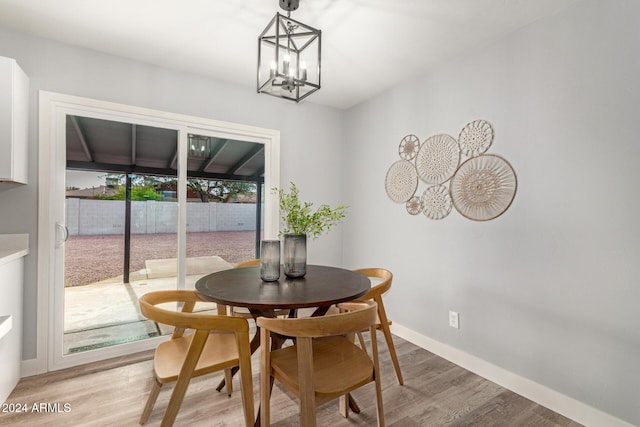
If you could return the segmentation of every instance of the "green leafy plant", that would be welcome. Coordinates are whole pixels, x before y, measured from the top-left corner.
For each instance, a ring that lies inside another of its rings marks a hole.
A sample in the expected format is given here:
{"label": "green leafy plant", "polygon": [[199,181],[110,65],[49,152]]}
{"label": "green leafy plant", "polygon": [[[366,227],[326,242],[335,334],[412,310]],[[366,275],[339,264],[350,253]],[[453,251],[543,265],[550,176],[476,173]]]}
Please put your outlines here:
{"label": "green leafy plant", "polygon": [[313,203],[307,202],[301,202],[299,198],[299,190],[294,182],[290,182],[290,192],[286,192],[284,189],[272,188],[279,195],[279,204],[283,228],[280,234],[304,234],[313,238],[317,237],[325,231],[329,230],[337,223],[346,216],[347,205],[340,205],[333,208],[324,204],[314,211],[312,209]]}

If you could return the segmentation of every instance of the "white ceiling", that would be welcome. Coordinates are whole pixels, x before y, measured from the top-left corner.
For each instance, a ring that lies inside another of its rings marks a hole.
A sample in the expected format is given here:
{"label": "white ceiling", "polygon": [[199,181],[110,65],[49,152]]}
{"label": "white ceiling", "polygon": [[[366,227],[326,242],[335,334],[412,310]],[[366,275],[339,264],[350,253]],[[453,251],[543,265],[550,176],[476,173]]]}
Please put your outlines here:
{"label": "white ceiling", "polygon": [[[322,30],[322,88],[304,101],[341,108],[347,108],[387,90],[403,80],[416,77],[437,63],[494,40],[543,17],[557,13],[578,0],[300,0],[300,7],[291,17]],[[166,67],[187,71],[255,89],[257,60],[257,36],[279,9],[277,0],[0,0],[0,26],[75,45]]]}

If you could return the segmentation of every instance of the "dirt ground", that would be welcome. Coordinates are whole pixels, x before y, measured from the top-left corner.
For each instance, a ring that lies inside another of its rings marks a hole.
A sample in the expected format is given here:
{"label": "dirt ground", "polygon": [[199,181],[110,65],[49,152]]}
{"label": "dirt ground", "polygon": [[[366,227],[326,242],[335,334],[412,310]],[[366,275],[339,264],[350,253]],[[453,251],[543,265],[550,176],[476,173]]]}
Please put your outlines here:
{"label": "dirt ground", "polygon": [[[122,275],[123,271],[124,247],[124,235],[96,235],[94,236],[70,236],[65,245],[65,286],[79,286]],[[240,231],[238,232],[217,232],[187,233],[187,257],[207,256],[216,255],[231,263],[235,263],[247,259],[255,258],[255,231]],[[131,259],[130,272],[143,270],[145,260],[156,259],[176,258],[177,250],[177,234],[133,234],[131,238]]]}

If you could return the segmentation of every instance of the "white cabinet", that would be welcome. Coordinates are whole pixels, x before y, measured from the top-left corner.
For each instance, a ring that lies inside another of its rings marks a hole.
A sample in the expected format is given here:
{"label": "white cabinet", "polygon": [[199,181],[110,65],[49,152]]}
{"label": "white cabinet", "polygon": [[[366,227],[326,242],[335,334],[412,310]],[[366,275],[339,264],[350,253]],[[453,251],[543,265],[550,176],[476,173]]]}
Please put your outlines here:
{"label": "white cabinet", "polygon": [[0,302],[0,329],[2,333],[0,337],[0,366],[2,366],[2,373],[0,377],[0,404],[5,401],[21,378],[22,330],[22,305],[24,258],[19,258],[0,266],[1,281],[0,286],[3,296]]}
{"label": "white cabinet", "polygon": [[28,124],[29,79],[13,58],[0,57],[0,181],[22,183],[27,184]]}
{"label": "white cabinet", "polygon": [[28,252],[28,234],[14,234],[12,235],[0,235],[0,353],[0,405],[4,402],[17,384],[21,375],[22,345],[23,341],[22,336],[23,293],[24,279],[24,257]]}

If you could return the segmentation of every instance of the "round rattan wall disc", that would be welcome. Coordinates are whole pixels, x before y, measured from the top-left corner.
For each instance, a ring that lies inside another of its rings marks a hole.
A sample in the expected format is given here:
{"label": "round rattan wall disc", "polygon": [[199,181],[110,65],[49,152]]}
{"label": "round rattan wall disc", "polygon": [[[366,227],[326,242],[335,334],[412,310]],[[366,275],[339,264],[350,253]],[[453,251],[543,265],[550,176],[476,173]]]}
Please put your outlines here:
{"label": "round rattan wall disc", "polygon": [[399,146],[399,154],[401,159],[406,160],[410,160],[414,159],[418,152],[420,147],[420,143],[419,139],[416,135],[410,134],[402,139]]}
{"label": "round rattan wall disc", "polygon": [[440,134],[429,137],[421,146],[416,159],[416,165],[420,179],[428,184],[441,184],[449,180],[456,170],[460,161],[460,150],[457,141],[452,137],[445,134]]}
{"label": "round rattan wall disc", "polygon": [[490,124],[483,120],[476,120],[469,123],[461,130],[458,141],[463,154],[468,157],[474,157],[485,152],[491,145],[493,138],[493,130]]}
{"label": "round rattan wall disc", "polygon": [[385,180],[385,189],[390,199],[397,203],[402,203],[406,202],[414,195],[418,185],[418,177],[416,169],[412,162],[404,160],[399,160],[391,165],[391,166],[387,172]]}
{"label": "round rattan wall disc", "polygon": [[408,213],[412,215],[417,215],[423,211],[422,199],[420,197],[414,196],[413,195],[406,203],[406,208]]}
{"label": "round rattan wall disc", "polygon": [[457,170],[450,183],[450,193],[454,207],[462,215],[472,220],[483,221],[493,219],[505,212],[512,202],[516,192],[517,182],[515,172],[509,163],[501,157],[494,155],[479,155],[464,162]]}
{"label": "round rattan wall disc", "polygon": [[437,220],[442,219],[449,215],[452,208],[452,201],[450,195],[446,186],[440,185],[435,185],[427,188],[423,193],[421,198],[423,207],[423,212],[426,217],[433,220]]}

